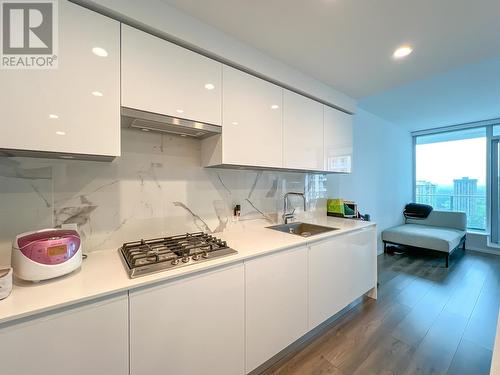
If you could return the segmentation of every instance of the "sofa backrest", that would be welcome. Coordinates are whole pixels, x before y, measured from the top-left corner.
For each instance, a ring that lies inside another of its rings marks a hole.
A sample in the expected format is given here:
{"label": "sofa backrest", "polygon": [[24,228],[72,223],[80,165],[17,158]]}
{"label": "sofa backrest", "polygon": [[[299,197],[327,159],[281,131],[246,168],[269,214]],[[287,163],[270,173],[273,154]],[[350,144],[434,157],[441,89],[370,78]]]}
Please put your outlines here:
{"label": "sofa backrest", "polygon": [[432,226],[445,227],[457,229],[462,231],[466,231],[467,223],[466,213],[462,212],[457,212],[439,211],[433,210],[426,219],[415,219],[407,218],[406,223],[425,225]]}

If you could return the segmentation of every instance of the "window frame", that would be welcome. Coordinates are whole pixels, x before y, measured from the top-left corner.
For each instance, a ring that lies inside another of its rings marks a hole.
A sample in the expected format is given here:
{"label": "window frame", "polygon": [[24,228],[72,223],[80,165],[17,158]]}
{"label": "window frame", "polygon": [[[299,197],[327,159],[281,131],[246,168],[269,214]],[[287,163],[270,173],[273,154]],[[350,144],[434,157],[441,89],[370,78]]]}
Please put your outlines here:
{"label": "window frame", "polygon": [[492,230],[492,225],[495,221],[494,215],[498,217],[500,209],[500,204],[493,208],[492,205],[492,187],[493,185],[491,177],[492,173],[492,156],[493,154],[492,145],[495,140],[500,140],[500,135],[493,136],[493,130],[494,126],[500,126],[500,119],[489,120],[431,129],[427,130],[411,132],[412,139],[413,183],[412,189],[413,189],[412,199],[416,203],[416,184],[417,180],[416,173],[416,154],[417,138],[421,136],[452,132],[469,129],[478,128],[485,128],[486,132],[486,205],[486,225],[484,230],[471,229],[467,228],[467,232],[481,233],[487,235],[490,243]]}

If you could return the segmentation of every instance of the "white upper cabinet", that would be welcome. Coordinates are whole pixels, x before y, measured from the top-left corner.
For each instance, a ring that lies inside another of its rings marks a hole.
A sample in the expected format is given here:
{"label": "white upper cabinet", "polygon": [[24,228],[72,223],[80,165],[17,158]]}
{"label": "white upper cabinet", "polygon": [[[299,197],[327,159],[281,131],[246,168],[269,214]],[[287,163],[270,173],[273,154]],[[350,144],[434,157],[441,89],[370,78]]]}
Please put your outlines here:
{"label": "white upper cabinet", "polygon": [[307,332],[307,248],[300,247],[294,249],[273,254],[245,262],[246,329],[246,373],[250,372],[295,341]]}
{"label": "white upper cabinet", "polygon": [[223,163],[228,164],[245,165],[269,167],[282,167],[282,112],[283,88],[230,67],[224,65],[223,72],[223,134],[222,145]]}
{"label": "white upper cabinet", "polygon": [[298,94],[285,90],[284,97],[284,167],[292,169],[317,170],[324,170],[323,105],[317,102]]}
{"label": "white upper cabinet", "polygon": [[[120,156],[120,27],[118,22],[94,12],[66,1],[58,1],[58,67],[54,69],[0,70],[0,104],[2,116],[2,123],[0,127],[0,149],[14,150],[13,154],[20,151],[79,154],[82,158],[91,155],[106,157]],[[98,48],[99,56],[93,53]]]}
{"label": "white upper cabinet", "polygon": [[122,24],[122,106],[216,125],[221,125],[222,105],[222,64],[203,56],[154,36]]}
{"label": "white upper cabinet", "polygon": [[325,158],[324,163],[326,171],[346,173],[350,173],[352,169],[353,141],[353,116],[324,105],[324,142]]}

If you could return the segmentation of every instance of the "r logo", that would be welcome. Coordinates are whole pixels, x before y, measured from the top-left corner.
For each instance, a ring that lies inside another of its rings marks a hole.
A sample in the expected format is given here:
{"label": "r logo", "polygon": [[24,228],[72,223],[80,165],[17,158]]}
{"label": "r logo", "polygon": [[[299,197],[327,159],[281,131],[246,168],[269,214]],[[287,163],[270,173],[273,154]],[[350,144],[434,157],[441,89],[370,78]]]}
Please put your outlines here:
{"label": "r logo", "polygon": [[1,0],[1,18],[2,28],[1,68],[6,69],[53,69],[57,67],[57,0],[41,0],[37,1],[23,0]]}
{"label": "r logo", "polygon": [[3,54],[52,54],[53,50],[53,30],[52,3],[22,3],[4,2],[2,11],[3,15]]}

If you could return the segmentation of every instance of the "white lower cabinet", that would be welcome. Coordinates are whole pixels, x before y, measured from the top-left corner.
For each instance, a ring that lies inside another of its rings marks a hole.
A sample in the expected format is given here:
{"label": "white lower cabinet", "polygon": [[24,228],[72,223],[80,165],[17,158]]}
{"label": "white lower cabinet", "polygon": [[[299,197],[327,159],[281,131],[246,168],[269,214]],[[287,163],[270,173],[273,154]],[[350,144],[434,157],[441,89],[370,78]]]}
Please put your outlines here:
{"label": "white lower cabinet", "polygon": [[309,293],[309,329],[312,329],[341,310],[356,299],[376,286],[377,279],[376,258],[376,232],[374,228],[368,228],[358,231],[338,236],[326,240],[311,244],[309,248],[308,273],[309,277],[308,283]]}
{"label": "white lower cabinet", "polygon": [[245,262],[246,323],[246,373],[250,372],[293,342],[307,332],[307,247],[300,247],[294,249],[273,254]]}
{"label": "white lower cabinet", "polygon": [[121,295],[96,302],[31,319],[0,325],[0,374],[5,375],[28,375],[39,374],[62,375],[86,375],[90,374],[129,375],[128,356],[128,301],[126,293]]}
{"label": "white lower cabinet", "polygon": [[234,375],[244,374],[244,265],[240,264],[189,277],[130,292],[130,375],[156,375],[160,374],[185,375],[201,374]]}
{"label": "white lower cabinet", "polygon": [[5,375],[24,375],[39,374],[64,375],[68,374],[145,375],[169,374],[182,375],[202,374],[211,375],[241,375],[251,372],[312,329],[367,292],[376,293],[376,227],[371,227],[263,256],[230,266],[226,266],[147,286],[126,293],[35,317],[0,325],[0,374]]}

